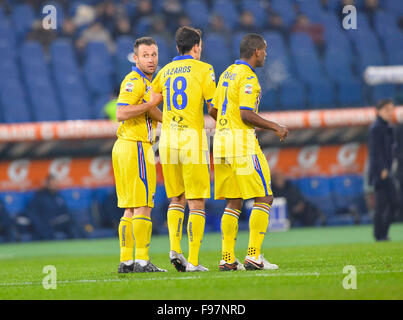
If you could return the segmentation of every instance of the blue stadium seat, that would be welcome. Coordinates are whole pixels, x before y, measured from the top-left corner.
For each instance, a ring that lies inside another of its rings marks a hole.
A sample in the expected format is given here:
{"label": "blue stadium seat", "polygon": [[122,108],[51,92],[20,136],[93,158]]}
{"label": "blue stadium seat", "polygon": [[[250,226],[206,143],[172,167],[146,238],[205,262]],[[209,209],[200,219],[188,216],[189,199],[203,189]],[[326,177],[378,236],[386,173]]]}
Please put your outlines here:
{"label": "blue stadium seat", "polygon": [[3,203],[7,211],[11,216],[15,216],[17,215],[25,212],[27,208],[27,206],[29,202],[32,198],[35,192],[31,191],[25,191],[23,192],[4,192],[0,193],[0,199]]}
{"label": "blue stadium seat", "polygon": [[384,34],[384,35],[381,39],[383,40],[387,64],[390,65],[402,65],[403,63],[403,48],[401,44],[403,43],[403,33],[399,31],[400,32],[390,33]]}
{"label": "blue stadium seat", "polygon": [[176,55],[172,50],[172,44],[168,43],[168,41],[164,38],[157,34],[153,34],[152,36],[156,41],[158,45],[159,65],[161,68],[167,64],[172,61],[173,56]]}
{"label": "blue stadium seat", "polygon": [[48,79],[42,78],[37,78],[36,81],[29,82],[29,87],[28,89],[31,100],[33,115],[35,121],[59,121],[63,120],[61,109],[56,95],[54,87]]}
{"label": "blue stadium seat", "polygon": [[339,31],[333,31],[326,33],[325,42],[326,40],[326,54],[331,54],[338,55],[341,59],[346,60],[350,63],[355,63],[355,56],[356,56],[353,52],[351,44],[348,38],[344,32],[337,30]]}
{"label": "blue stadium seat", "polygon": [[337,83],[337,91],[336,95],[337,95],[336,99],[339,105],[340,106],[349,107],[356,106],[360,106],[364,105],[363,91],[361,82],[357,80],[350,80],[346,81],[341,81]]}
{"label": "blue stadium seat", "polygon": [[378,40],[375,35],[373,31],[365,31],[361,30],[352,38],[352,42],[355,46],[358,53],[358,69],[360,73],[364,71],[367,66],[372,65],[384,65],[385,61]]}
{"label": "blue stadium seat", "polygon": [[342,51],[338,52],[334,51],[326,51],[324,59],[324,66],[327,74],[329,78],[336,82],[341,83],[345,81],[355,80],[357,78],[353,74],[352,70],[352,66],[350,62],[348,57],[343,54]]}
{"label": "blue stadium seat", "polygon": [[399,14],[399,15],[403,14],[403,3],[399,0],[385,0],[384,3],[385,8],[391,13]]}
{"label": "blue stadium seat", "polygon": [[92,94],[96,96],[107,93],[112,93],[114,86],[113,78],[110,72],[106,70],[89,66],[84,67],[84,78],[89,89]]}
{"label": "blue stadium seat", "polygon": [[86,56],[85,61],[85,65],[87,65],[99,67],[103,66],[103,68],[109,71],[113,69],[112,61],[112,57],[107,46],[104,42],[94,41],[90,41],[87,45],[85,51]]}
{"label": "blue stadium seat", "polygon": [[248,33],[240,31],[235,33],[234,34],[231,41],[232,52],[232,56],[233,60],[239,59],[240,53],[240,44],[243,37],[244,36]]}
{"label": "blue stadium seat", "polygon": [[104,111],[104,107],[111,99],[111,95],[109,94],[103,94],[95,98],[93,105],[93,112],[92,112],[95,119],[103,119],[107,118],[107,116]]}
{"label": "blue stadium seat", "polygon": [[185,2],[184,6],[184,10],[185,12],[189,17],[192,23],[192,26],[200,28],[202,28],[208,24],[209,18],[209,12],[205,1],[197,0],[190,0]]}
{"label": "blue stadium seat", "polygon": [[27,4],[19,4],[14,7],[12,12],[11,15],[11,19],[17,35],[21,40],[25,35],[31,28],[33,24],[35,17],[35,15],[34,10],[32,6]]}
{"label": "blue stadium seat", "polygon": [[296,15],[293,5],[293,2],[289,0],[272,0],[271,3],[271,8],[281,16],[284,22],[287,26],[289,26],[294,22]]}
{"label": "blue stadium seat", "polygon": [[310,36],[305,33],[294,33],[290,35],[290,45],[291,53],[295,55],[300,54],[308,55],[312,55],[316,54],[315,47],[315,46]]}
{"label": "blue stadium seat", "polygon": [[288,80],[284,82],[281,86],[279,90],[279,104],[285,109],[302,109],[306,107],[306,93],[304,85],[297,80],[293,79],[292,80]]}
{"label": "blue stadium seat", "polygon": [[324,11],[321,6],[319,2],[320,1],[303,1],[299,2],[299,10],[300,10],[302,14],[306,15],[311,21],[316,23],[321,22],[322,22],[322,17],[324,13]]}
{"label": "blue stadium seat", "polygon": [[21,82],[20,74],[19,69],[15,60],[15,59],[8,60],[4,59],[0,65],[0,74],[5,75],[7,75],[7,77],[0,77],[0,88],[1,88],[3,84],[9,81],[14,82]]}
{"label": "blue stadium seat", "polygon": [[262,86],[262,96],[259,107],[259,111],[279,111],[275,109],[279,108],[278,107],[278,93],[276,89],[272,88],[265,88],[265,90]]}
{"label": "blue stadium seat", "polygon": [[0,21],[0,58],[3,62],[6,58],[14,58],[16,55],[16,41],[15,32],[13,28],[9,22],[7,21]]}
{"label": "blue stadium seat", "polygon": [[376,11],[374,15],[374,23],[375,29],[377,33],[381,38],[388,35],[393,33],[400,32],[398,25],[398,17],[399,16],[394,13],[387,12],[383,11]]}
{"label": "blue stadium seat", "polygon": [[224,37],[218,34],[209,33],[204,38],[204,47],[203,56],[206,61],[213,66],[217,79],[228,66],[232,62],[230,49],[229,48]]}
{"label": "blue stadium seat", "polygon": [[335,93],[334,95],[335,89],[333,83],[326,79],[322,79],[317,81],[313,81],[308,84],[308,104],[309,108],[319,108],[323,109],[327,108],[334,107],[335,103]]}
{"label": "blue stadium seat", "polygon": [[117,72],[116,70],[116,79],[115,83],[118,87],[121,82],[128,73],[131,72],[133,64],[128,60],[129,54],[133,54],[134,38],[127,36],[122,36],[116,39],[116,58],[115,56]]}
{"label": "blue stadium seat", "polygon": [[267,3],[263,1],[255,0],[241,0],[240,7],[242,12],[243,11],[247,11],[251,12],[255,19],[256,26],[260,27],[264,27],[266,21],[267,21],[268,17],[266,13],[267,11],[266,5]]}
{"label": "blue stadium seat", "polygon": [[60,190],[60,196],[64,199],[69,210],[76,221],[82,226],[89,224],[93,225],[94,223],[93,218],[91,214],[92,194],[92,189],[74,188],[68,189]]}
{"label": "blue stadium seat", "polygon": [[239,21],[239,15],[236,8],[234,4],[231,0],[219,0],[213,2],[212,13],[215,14],[222,16],[224,23],[230,30],[236,27]]}
{"label": "blue stadium seat", "polygon": [[[0,93],[0,99],[3,111],[3,118],[6,123],[23,122],[32,122],[33,120],[30,108],[28,104],[27,99],[24,88],[20,82],[15,82],[8,81],[4,83]],[[12,109],[12,112],[9,111]]]}
{"label": "blue stadium seat", "polygon": [[91,119],[93,116],[91,109],[90,101],[87,90],[81,77],[74,75],[56,74],[56,81],[57,87],[59,91],[64,113],[66,120],[70,120]]}
{"label": "blue stadium seat", "polygon": [[314,177],[310,178],[302,178],[298,180],[298,185],[303,195],[314,204],[327,215],[332,215],[336,212],[336,208],[333,200],[331,192],[329,179],[326,177]]}
{"label": "blue stadium seat", "polygon": [[86,120],[91,119],[94,117],[91,109],[92,105],[91,106],[90,101],[85,94],[80,94],[73,90],[71,91],[66,91],[66,95],[70,97],[66,97],[63,100],[63,105],[65,106],[64,110],[65,116],[67,120]]}
{"label": "blue stadium seat", "polygon": [[267,56],[264,68],[267,79],[272,85],[276,85],[282,82],[286,78],[293,74],[289,53],[287,47],[283,38],[280,33],[274,32],[266,32],[262,34],[267,43]]}
{"label": "blue stadium seat", "polygon": [[327,39],[327,35],[334,32],[342,32],[341,22],[339,17],[333,12],[329,11],[322,11],[318,22],[324,26],[325,28],[325,42]]}
{"label": "blue stadium seat", "polygon": [[331,192],[332,192],[335,205],[336,209],[339,213],[345,213],[355,211],[361,214],[366,214],[365,201],[363,195],[364,194],[363,185],[363,177],[354,175],[343,175],[329,178]]}
{"label": "blue stadium seat", "polygon": [[379,84],[381,85],[376,85],[371,87],[372,95],[372,99],[373,103],[375,103],[381,99],[387,98],[391,98],[394,99],[397,95],[397,85],[393,84]]}
{"label": "blue stadium seat", "polygon": [[148,16],[145,16],[145,17],[138,18],[140,19],[136,22],[135,29],[135,35],[136,33],[137,37],[141,37],[142,35],[147,34],[152,30],[152,26],[153,22],[152,18]]}
{"label": "blue stadium seat", "polygon": [[55,39],[50,46],[51,60],[51,64],[54,72],[60,72],[62,73],[67,72],[71,73],[72,72],[78,73],[79,71],[76,54],[74,50],[73,45],[70,39]]}

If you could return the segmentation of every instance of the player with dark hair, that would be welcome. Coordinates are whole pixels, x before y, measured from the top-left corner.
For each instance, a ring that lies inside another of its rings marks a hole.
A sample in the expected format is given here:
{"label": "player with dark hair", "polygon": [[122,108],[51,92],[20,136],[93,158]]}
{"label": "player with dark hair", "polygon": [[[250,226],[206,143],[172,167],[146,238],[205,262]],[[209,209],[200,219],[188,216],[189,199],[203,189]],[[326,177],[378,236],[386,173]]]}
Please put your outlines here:
{"label": "player with dark hair", "polygon": [[[117,131],[117,138],[112,151],[112,158],[118,201],[118,207],[125,209],[119,225],[120,253],[120,263],[118,273],[139,272],[154,272],[167,271],[157,267],[150,262],[149,255],[149,249],[152,230],[152,224],[150,216],[153,205],[156,186],[156,173],[154,157],[152,146],[155,140],[155,130],[157,122],[162,120],[162,112],[156,107],[162,100],[162,96],[151,93],[151,80],[158,64],[158,48],[154,38],[144,37],[136,40],[134,47],[134,58],[136,65],[122,82],[117,103],[116,118],[121,123]],[[132,256],[135,245],[135,257]]]}
{"label": "player with dark hair", "polygon": [[267,44],[263,37],[257,34],[247,34],[242,39],[240,45],[240,59],[226,69],[220,77],[209,114],[217,120],[213,149],[215,180],[215,199],[226,199],[227,203],[221,221],[222,243],[222,259],[219,265],[220,270],[224,271],[244,269],[242,265],[236,258],[234,252],[238,226],[238,222],[244,199],[254,199],[254,205],[250,216],[249,227],[250,232],[247,256],[244,261],[244,267],[249,270],[278,269],[277,265],[268,262],[261,253],[261,247],[269,222],[269,213],[273,200],[273,196],[270,184],[270,172],[268,164],[255,135],[255,127],[273,131],[282,141],[289,135],[286,127],[265,119],[258,115],[258,108],[261,97],[261,88],[254,68],[263,66],[265,61]]}
{"label": "player with dark hair", "polygon": [[[210,197],[209,155],[206,134],[204,128],[203,106],[205,101],[208,106],[213,97],[216,86],[214,71],[212,66],[200,60],[202,49],[201,30],[185,26],[178,29],[175,36],[179,55],[170,63],[161,69],[152,83],[152,90],[158,93],[162,93],[164,100],[162,128],[159,146],[159,150],[167,196],[171,199],[167,215],[170,243],[170,261],[178,271],[209,271],[199,263],[199,252],[204,232],[205,222],[205,199]],[[180,245],[186,200],[189,206],[189,215],[187,228],[189,239],[189,251],[188,262],[184,257]]]}

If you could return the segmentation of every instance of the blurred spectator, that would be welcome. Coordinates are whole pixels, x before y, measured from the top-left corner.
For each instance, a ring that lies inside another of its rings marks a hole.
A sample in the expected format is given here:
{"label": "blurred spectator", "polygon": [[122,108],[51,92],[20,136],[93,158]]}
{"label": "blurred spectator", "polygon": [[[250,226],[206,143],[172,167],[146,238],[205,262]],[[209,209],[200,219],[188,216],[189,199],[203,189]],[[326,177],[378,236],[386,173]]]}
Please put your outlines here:
{"label": "blurred spectator", "polygon": [[134,16],[134,23],[136,24],[140,18],[150,16],[153,14],[153,6],[152,1],[148,0],[140,0],[138,3]]}
{"label": "blurred spectator", "polygon": [[288,217],[293,227],[296,223],[303,226],[314,226],[318,222],[324,225],[325,221],[324,216],[322,212],[306,199],[304,197],[298,188],[290,181],[280,172],[278,171],[272,174],[272,187],[273,193],[275,197],[283,197],[287,199]]}
{"label": "blurred spectator", "polygon": [[34,237],[43,240],[55,239],[55,234],[57,231],[65,233],[68,238],[77,238],[83,236],[83,232],[74,220],[67,208],[64,199],[59,195],[55,178],[50,176],[45,180],[43,189],[36,192],[33,198],[28,206],[29,210],[26,215],[30,219],[34,234]]}
{"label": "blurred spectator", "polygon": [[208,29],[208,33],[213,33],[218,34],[228,39],[231,37],[231,33],[229,31],[226,27],[222,16],[217,14],[213,14],[210,19],[209,27]]}
{"label": "blurred spectator", "polygon": [[239,23],[239,31],[244,31],[250,33],[259,33],[260,31],[261,30],[257,27],[254,15],[249,11],[246,10],[241,13]]}
{"label": "blurred spectator", "polygon": [[276,13],[271,13],[273,14],[270,14],[267,25],[267,29],[271,31],[277,32],[281,33],[284,37],[288,36],[288,29],[284,24],[282,17]]}
{"label": "blurred spectator", "polygon": [[302,14],[297,16],[296,20],[291,30],[293,32],[300,32],[308,34],[311,38],[314,43],[319,47],[323,46],[324,40],[324,29],[323,25],[314,23],[311,22],[308,17]]}
{"label": "blurred spectator", "polygon": [[377,116],[375,121],[371,126],[369,132],[368,144],[369,158],[369,183],[374,186],[375,202],[374,231],[374,236],[377,241],[389,240],[388,235],[389,228],[392,221],[398,205],[397,194],[391,172],[393,157],[394,135],[393,127],[391,125],[394,115],[394,105],[392,100],[384,99],[377,103],[376,108]]}
{"label": "blurred spectator", "polygon": [[127,17],[123,16],[122,18],[116,19],[115,24],[113,31],[113,36],[115,39],[120,36],[131,36],[133,35],[131,26],[130,21]]}
{"label": "blurred spectator", "polygon": [[100,22],[109,32],[113,32],[113,31],[115,24],[115,18],[118,22],[122,17],[117,17],[117,11],[114,2],[110,0],[109,1],[105,1],[100,3],[96,8],[96,20]]}
{"label": "blurred spectator", "polygon": [[75,40],[76,36],[76,27],[72,19],[68,18],[63,20],[62,29],[60,33],[60,37],[67,38],[71,38],[69,39]]}
{"label": "blurred spectator", "polygon": [[169,30],[174,33],[178,27],[177,22],[184,12],[183,13],[183,8],[181,2],[178,0],[164,0],[162,5],[162,9],[161,11],[164,16],[165,16]]}
{"label": "blurred spectator", "polygon": [[379,4],[378,0],[365,0],[363,10],[367,15],[371,26],[374,27],[374,22],[376,10],[377,12],[379,8]]}
{"label": "blurred spectator", "polygon": [[104,42],[107,46],[110,52],[114,51],[114,43],[111,35],[108,30],[106,30],[100,22],[96,21],[89,28],[84,30],[81,35],[79,39],[77,40],[76,45],[79,50],[83,50],[86,46],[88,42],[92,41],[97,42]]}
{"label": "blurred spectator", "polygon": [[168,42],[166,43],[171,43],[173,38],[171,33],[167,27],[166,22],[166,20],[163,15],[155,15],[152,20],[151,35],[155,35],[159,37],[163,38]]}
{"label": "blurred spectator", "polygon": [[96,17],[96,12],[94,8],[94,7],[88,5],[82,4],[80,4],[77,8],[74,16],[73,19],[74,24],[79,28],[83,26],[89,25],[95,21]]}
{"label": "blurred spectator", "polygon": [[111,120],[116,122],[116,112],[117,100],[119,95],[120,89],[118,86],[111,95],[110,100],[108,103],[106,103],[103,109],[103,112],[107,118]]}
{"label": "blurred spectator", "polygon": [[178,20],[178,28],[184,26],[191,26],[191,21],[189,17],[185,14],[183,14],[183,16],[182,14]]}
{"label": "blurred spectator", "polygon": [[0,239],[1,237],[4,242],[11,242],[16,240],[16,225],[14,219],[11,218],[4,205],[2,201],[0,201]]}
{"label": "blurred spectator", "polygon": [[27,33],[26,39],[30,41],[38,41],[43,46],[44,50],[46,50],[47,51],[50,45],[57,36],[54,30],[51,29],[47,30],[43,28],[41,20],[37,20],[33,23],[32,30]]}

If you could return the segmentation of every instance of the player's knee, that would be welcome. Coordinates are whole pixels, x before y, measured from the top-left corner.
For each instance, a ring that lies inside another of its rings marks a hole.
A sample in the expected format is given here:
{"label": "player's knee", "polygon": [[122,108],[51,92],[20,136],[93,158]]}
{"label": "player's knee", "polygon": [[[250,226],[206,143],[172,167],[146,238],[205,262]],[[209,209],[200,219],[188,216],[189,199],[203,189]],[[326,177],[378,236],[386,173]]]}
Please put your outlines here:
{"label": "player's knee", "polygon": [[134,213],[134,208],[126,208],[124,212],[123,217],[128,218],[132,218]]}
{"label": "player's knee", "polygon": [[255,198],[255,202],[267,203],[268,204],[271,206],[273,202],[274,199],[272,195],[267,196],[263,197]]}
{"label": "player's knee", "polygon": [[179,204],[183,206],[186,206],[186,200],[185,195],[184,193],[176,197],[174,197],[172,198],[170,203],[173,204]]}
{"label": "player's knee", "polygon": [[238,198],[236,199],[227,199],[226,203],[226,207],[230,209],[242,210],[243,203],[243,199]]}

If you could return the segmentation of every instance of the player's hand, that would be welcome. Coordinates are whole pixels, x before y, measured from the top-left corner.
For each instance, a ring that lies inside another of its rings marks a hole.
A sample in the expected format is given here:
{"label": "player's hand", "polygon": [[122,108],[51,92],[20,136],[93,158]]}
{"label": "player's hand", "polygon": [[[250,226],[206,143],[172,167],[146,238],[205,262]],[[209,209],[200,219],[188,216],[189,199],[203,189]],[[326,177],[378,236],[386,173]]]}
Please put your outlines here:
{"label": "player's hand", "polygon": [[381,172],[381,179],[384,180],[388,177],[388,171],[387,169],[383,169]]}
{"label": "player's hand", "polygon": [[285,126],[281,125],[280,124],[275,132],[275,134],[279,137],[281,142],[284,141],[287,136],[289,132],[288,128]]}
{"label": "player's hand", "polygon": [[151,90],[150,94],[150,98],[149,102],[153,105],[157,106],[158,105],[163,101],[163,97],[161,93],[157,93],[152,90]]}

